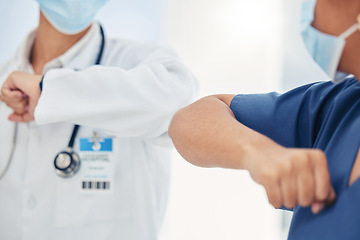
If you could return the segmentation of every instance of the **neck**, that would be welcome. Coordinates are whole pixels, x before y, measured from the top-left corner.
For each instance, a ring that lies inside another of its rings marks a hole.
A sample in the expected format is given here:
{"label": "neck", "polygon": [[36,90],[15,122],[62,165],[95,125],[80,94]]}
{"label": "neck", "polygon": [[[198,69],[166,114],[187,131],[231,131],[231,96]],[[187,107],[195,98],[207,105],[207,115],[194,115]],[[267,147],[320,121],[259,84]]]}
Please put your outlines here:
{"label": "neck", "polygon": [[30,61],[34,70],[35,74],[43,74],[43,70],[45,65],[46,64],[55,58],[59,57],[72,47],[76,43],[85,35],[90,28],[90,26],[83,31],[77,34],[71,35],[67,35],[60,32],[55,29],[47,20],[40,11],[40,16],[39,25],[36,32],[36,37],[31,54]]}

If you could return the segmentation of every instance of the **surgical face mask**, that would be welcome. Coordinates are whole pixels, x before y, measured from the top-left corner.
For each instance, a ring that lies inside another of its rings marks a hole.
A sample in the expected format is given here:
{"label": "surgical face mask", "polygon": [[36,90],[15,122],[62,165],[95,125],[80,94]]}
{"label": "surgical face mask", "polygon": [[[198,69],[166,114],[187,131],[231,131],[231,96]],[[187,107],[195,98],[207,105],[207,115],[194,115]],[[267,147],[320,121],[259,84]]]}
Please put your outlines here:
{"label": "surgical face mask", "polygon": [[84,30],[90,25],[94,18],[97,12],[108,0],[36,0],[39,4],[42,12],[49,22],[61,33],[70,35],[79,33]]}
{"label": "surgical face mask", "polygon": [[305,45],[309,52],[312,57],[325,72],[336,82],[341,81],[345,75],[340,73],[337,73],[337,69],[346,43],[346,39],[355,32],[359,29],[359,24],[355,24],[352,26],[339,36],[335,36],[323,33],[311,26],[313,20],[314,12],[316,1],[312,0],[304,0],[302,7],[301,21],[302,27],[302,35]]}
{"label": "surgical face mask", "polygon": [[323,33],[319,31],[310,25],[302,32],[302,36],[305,44],[309,52],[313,58],[326,73],[334,80],[335,76],[346,42],[346,39],[353,33],[358,30],[358,25],[356,24],[339,36],[335,36]]}

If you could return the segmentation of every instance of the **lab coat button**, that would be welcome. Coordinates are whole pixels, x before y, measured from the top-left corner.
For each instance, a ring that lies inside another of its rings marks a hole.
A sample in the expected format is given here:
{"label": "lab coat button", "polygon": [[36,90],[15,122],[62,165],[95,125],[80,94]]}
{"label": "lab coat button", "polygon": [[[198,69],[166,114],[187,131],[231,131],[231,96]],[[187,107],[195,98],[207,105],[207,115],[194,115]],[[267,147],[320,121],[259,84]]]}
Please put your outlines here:
{"label": "lab coat button", "polygon": [[29,209],[34,209],[36,206],[36,200],[34,196],[29,196],[26,202],[26,207]]}

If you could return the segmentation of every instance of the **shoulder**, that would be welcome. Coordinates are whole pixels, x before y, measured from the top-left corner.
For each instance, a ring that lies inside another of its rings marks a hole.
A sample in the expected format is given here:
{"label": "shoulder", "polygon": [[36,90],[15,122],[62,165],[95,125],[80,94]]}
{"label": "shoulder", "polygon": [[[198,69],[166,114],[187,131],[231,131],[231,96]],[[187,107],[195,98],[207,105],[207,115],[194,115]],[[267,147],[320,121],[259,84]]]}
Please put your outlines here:
{"label": "shoulder", "polygon": [[235,96],[232,100],[230,106],[236,116],[244,117],[243,113],[262,114],[266,116],[270,116],[277,118],[283,115],[288,117],[291,113],[294,117],[303,116],[311,117],[325,114],[330,110],[333,112],[336,108],[336,111],[344,110],[345,105],[350,106],[360,101],[360,85],[355,78],[350,78],[341,83],[335,84],[330,81],[313,83],[298,87],[282,94],[276,93],[276,92],[260,94],[240,94]]}
{"label": "shoulder", "polygon": [[352,106],[359,106],[360,104],[360,84],[356,78],[352,77],[347,79],[343,82],[339,84],[336,85],[333,90],[329,92],[329,98],[333,98],[333,103],[335,108],[339,108],[339,110],[344,111],[347,109],[351,111]]}
{"label": "shoulder", "polygon": [[345,98],[352,98],[353,95],[357,93],[358,95],[360,85],[358,81],[353,77],[349,78],[342,82],[337,84],[330,81],[324,81],[312,83],[295,88],[289,91],[282,94],[271,94],[272,98],[277,102],[297,103],[303,105],[309,104],[313,106],[320,106],[334,103]]}
{"label": "shoulder", "polygon": [[323,102],[339,102],[348,101],[352,99],[355,100],[360,99],[360,84],[355,77],[350,77],[342,82],[337,84],[330,82],[324,82],[315,84],[305,91],[305,95],[307,99],[316,99]]}
{"label": "shoulder", "polygon": [[347,91],[356,92],[360,91],[360,84],[358,80],[354,77],[349,77],[341,83],[335,85],[337,85],[343,91]]}

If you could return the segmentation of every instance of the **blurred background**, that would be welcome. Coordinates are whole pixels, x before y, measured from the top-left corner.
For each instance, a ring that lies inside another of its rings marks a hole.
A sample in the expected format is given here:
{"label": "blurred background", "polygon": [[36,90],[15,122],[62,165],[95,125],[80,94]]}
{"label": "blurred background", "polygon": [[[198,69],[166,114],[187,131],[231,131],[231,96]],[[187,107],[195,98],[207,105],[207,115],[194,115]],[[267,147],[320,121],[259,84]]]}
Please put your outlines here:
{"label": "blurred background", "polygon": [[[301,64],[294,68],[294,56],[307,53],[300,39],[299,23],[300,1],[272,0],[139,0],[112,0],[100,11],[97,18],[103,25],[107,36],[136,39],[142,41],[159,41],[173,47],[198,78],[200,83],[200,97],[217,93],[246,93],[280,91],[311,80]],[[208,240],[263,239],[286,239],[290,215],[274,209],[268,203],[264,189],[252,181],[247,172],[221,169],[202,169],[188,164],[174,150],[171,190],[168,212],[162,233],[162,239],[181,240],[204,239]],[[10,1],[0,0],[0,14],[3,24],[0,25],[0,63],[10,58],[29,31],[36,27],[38,19],[38,6],[34,0],[14,0]]]}

